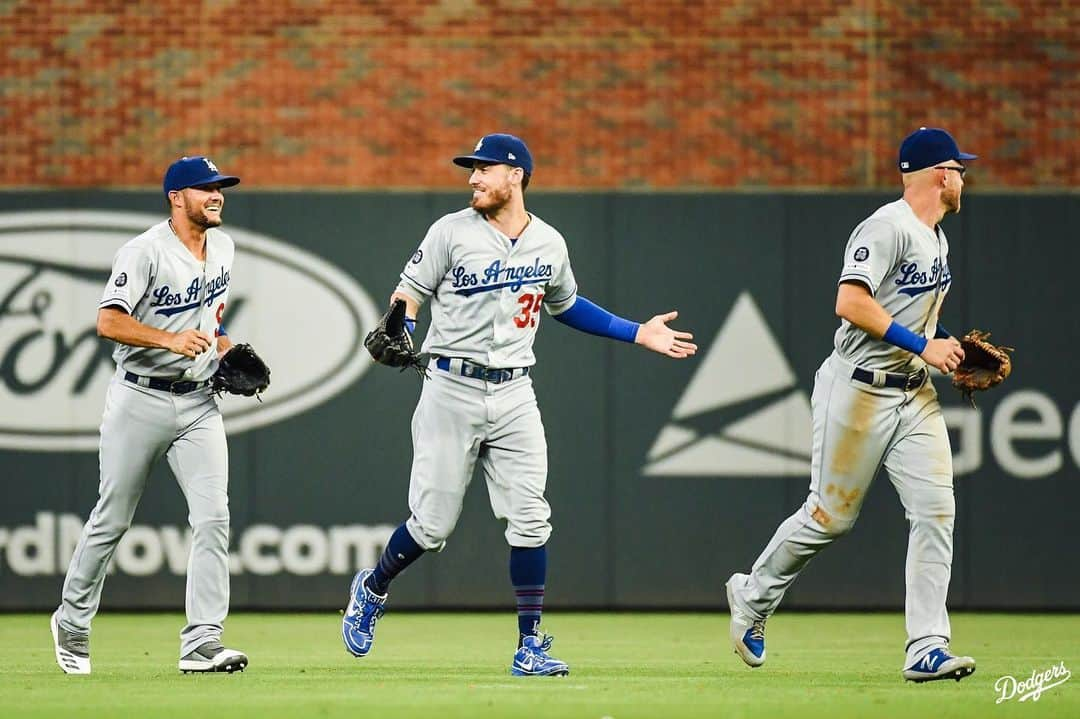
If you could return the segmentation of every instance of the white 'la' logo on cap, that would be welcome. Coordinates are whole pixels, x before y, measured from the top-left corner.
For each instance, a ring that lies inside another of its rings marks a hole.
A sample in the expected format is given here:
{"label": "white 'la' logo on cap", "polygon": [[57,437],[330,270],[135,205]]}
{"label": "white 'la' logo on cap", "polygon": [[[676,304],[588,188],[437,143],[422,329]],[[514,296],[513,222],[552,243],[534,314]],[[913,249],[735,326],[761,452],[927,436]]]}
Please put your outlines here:
{"label": "white 'la' logo on cap", "polygon": [[207,158],[202,158],[207,166],[213,173],[218,174],[219,170],[212,161]]}
{"label": "white 'la' logo on cap", "polygon": [[479,151],[481,149],[483,142],[483,138],[481,138],[478,142],[474,149],[474,153]]}
{"label": "white 'la' logo on cap", "polygon": [[511,152],[508,152],[508,159],[512,160],[516,160],[517,159],[515,155]]}

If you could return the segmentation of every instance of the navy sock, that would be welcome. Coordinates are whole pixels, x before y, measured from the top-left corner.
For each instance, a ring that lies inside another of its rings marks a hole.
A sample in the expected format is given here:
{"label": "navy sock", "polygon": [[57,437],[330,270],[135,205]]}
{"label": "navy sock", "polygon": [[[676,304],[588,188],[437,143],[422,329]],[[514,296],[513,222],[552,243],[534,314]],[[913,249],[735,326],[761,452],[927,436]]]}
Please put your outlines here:
{"label": "navy sock", "polygon": [[390,582],[407,567],[425,553],[424,549],[417,544],[408,531],[405,524],[401,524],[392,534],[377,564],[373,569],[373,573],[364,584],[376,594],[384,595],[387,593]]}
{"label": "navy sock", "polygon": [[524,636],[537,634],[543,607],[547,561],[546,546],[532,548],[524,548],[512,547],[510,557],[510,575],[516,597],[519,632],[519,645]]}

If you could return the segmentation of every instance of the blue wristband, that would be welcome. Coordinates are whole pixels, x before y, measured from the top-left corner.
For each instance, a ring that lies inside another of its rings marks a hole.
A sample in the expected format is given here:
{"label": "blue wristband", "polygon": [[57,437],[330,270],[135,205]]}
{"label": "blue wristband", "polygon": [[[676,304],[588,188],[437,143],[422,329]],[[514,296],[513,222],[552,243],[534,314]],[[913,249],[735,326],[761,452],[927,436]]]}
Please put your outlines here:
{"label": "blue wristband", "polygon": [[580,331],[631,343],[635,341],[639,325],[638,323],[619,317],[579,295],[570,308],[553,317],[558,321]]}
{"label": "blue wristband", "polygon": [[943,339],[948,338],[952,336],[940,323],[937,323],[936,330],[934,335],[934,339]]}
{"label": "blue wristband", "polygon": [[893,321],[888,328],[883,337],[883,339],[893,345],[911,352],[916,355],[921,355],[927,344],[928,340],[924,337],[918,335],[906,328]]}
{"label": "blue wristband", "polygon": [[404,326],[406,330],[410,336],[414,334],[417,322],[415,318],[406,317],[404,320]]}

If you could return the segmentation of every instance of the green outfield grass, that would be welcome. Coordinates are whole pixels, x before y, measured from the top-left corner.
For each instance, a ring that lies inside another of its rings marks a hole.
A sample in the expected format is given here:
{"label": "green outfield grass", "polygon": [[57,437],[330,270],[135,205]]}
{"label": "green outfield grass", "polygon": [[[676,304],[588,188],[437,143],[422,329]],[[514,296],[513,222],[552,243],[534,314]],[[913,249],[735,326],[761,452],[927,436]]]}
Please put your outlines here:
{"label": "green outfield grass", "polygon": [[1061,662],[1073,673],[1080,667],[1080,615],[954,614],[954,648],[977,657],[978,672],[961,682],[905,683],[900,677],[904,623],[900,614],[778,614],[768,624],[768,664],[749,670],[732,653],[726,638],[727,614],[668,614],[546,613],[545,626],[557,637],[552,653],[571,664],[570,677],[519,679],[507,675],[514,644],[513,614],[388,614],[379,625],[377,645],[364,661],[346,655],[339,638],[339,617],[335,614],[235,614],[229,618],[224,643],[247,651],[252,663],[243,675],[181,675],[176,668],[180,614],[105,614],[96,619],[91,645],[94,673],[87,677],[63,675],[54,662],[47,615],[0,615],[0,717],[131,718],[349,717],[353,719],[511,717],[516,719],[678,717],[810,718],[885,717],[1080,717],[1080,676],[1045,692],[1038,701],[996,703],[995,681],[1004,674],[1023,678]]}

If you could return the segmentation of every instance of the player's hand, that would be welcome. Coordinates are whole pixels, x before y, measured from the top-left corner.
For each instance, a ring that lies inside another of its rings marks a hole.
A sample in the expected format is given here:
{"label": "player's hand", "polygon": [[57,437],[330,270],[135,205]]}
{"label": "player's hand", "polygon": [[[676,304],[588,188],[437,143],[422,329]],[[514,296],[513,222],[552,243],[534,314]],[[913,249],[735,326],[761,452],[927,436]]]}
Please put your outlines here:
{"label": "player's hand", "polygon": [[172,340],[167,347],[170,351],[190,358],[194,358],[211,347],[212,339],[206,334],[194,329],[189,329],[173,335]]}
{"label": "player's hand", "polygon": [[695,354],[698,346],[690,341],[694,338],[691,333],[668,328],[667,323],[677,318],[678,312],[672,311],[665,314],[655,316],[645,323],[640,325],[634,342],[661,354],[674,358],[686,358]]}
{"label": "player's hand", "polygon": [[929,364],[947,375],[958,367],[964,357],[964,352],[960,343],[955,337],[928,340],[926,347],[920,356]]}

